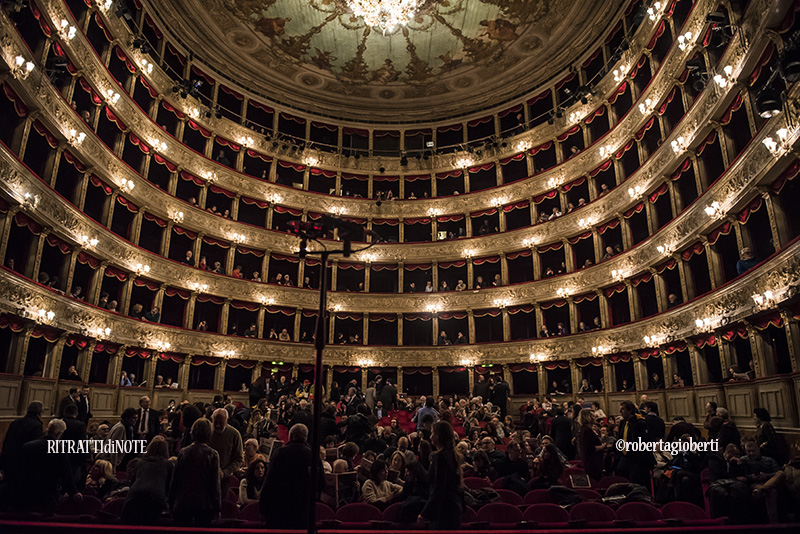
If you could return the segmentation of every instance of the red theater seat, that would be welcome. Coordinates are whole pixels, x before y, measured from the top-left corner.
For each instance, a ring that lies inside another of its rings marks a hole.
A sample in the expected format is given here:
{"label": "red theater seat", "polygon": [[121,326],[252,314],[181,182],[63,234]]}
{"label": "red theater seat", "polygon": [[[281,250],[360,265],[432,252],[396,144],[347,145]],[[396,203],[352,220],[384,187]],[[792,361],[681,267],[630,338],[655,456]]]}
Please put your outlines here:
{"label": "red theater seat", "polygon": [[63,501],[56,506],[55,515],[77,516],[86,515],[91,516],[95,516],[103,506],[102,501],[95,496],[85,495],[80,501],[72,497]]}
{"label": "red theater seat", "polygon": [[524,504],[532,505],[533,504],[546,503],[553,504],[555,503],[548,489],[535,489],[530,491],[525,495],[524,500]]}
{"label": "red theater seat", "polygon": [[403,502],[397,502],[387,507],[383,512],[382,516],[383,520],[394,524],[399,525],[403,523],[402,518],[402,512]]}
{"label": "red theater seat", "polygon": [[608,488],[612,485],[616,483],[630,483],[629,479],[619,476],[604,476],[597,482],[596,487],[600,490],[604,490]]}
{"label": "red theater seat", "polygon": [[571,467],[565,469],[562,474],[559,480],[562,484],[572,489],[572,482],[569,476],[577,476],[575,475],[586,477],[588,478],[583,468],[577,467]]}
{"label": "red theater seat", "polygon": [[707,513],[701,508],[691,503],[683,502],[671,502],[662,507],[661,512],[664,519],[671,520],[679,520],[683,525],[690,526],[706,526],[725,525],[727,518],[723,517],[713,519],[709,518]]}
{"label": "red theater seat", "polygon": [[125,501],[125,497],[118,497],[109,500],[104,503],[100,511],[100,512],[109,516],[116,517],[120,517],[122,513],[124,507]]}
{"label": "red theater seat", "polygon": [[590,501],[597,500],[601,498],[600,493],[592,489],[579,488],[575,488],[574,491],[584,499]]}
{"label": "red theater seat", "polygon": [[487,504],[481,507],[477,513],[478,521],[484,521],[489,523],[491,528],[507,528],[515,526],[523,519],[523,514],[516,506],[503,502],[496,502]]}
{"label": "red theater seat", "polygon": [[515,492],[510,490],[500,489],[496,489],[496,491],[501,498],[502,502],[516,506],[520,506],[524,504],[523,498]]}
{"label": "red theater seat", "polygon": [[239,515],[239,509],[235,502],[227,501],[223,501],[221,504],[221,514],[220,512],[221,519],[238,519]]}
{"label": "red theater seat", "polygon": [[537,528],[566,528],[570,519],[570,514],[558,505],[549,503],[540,503],[529,506],[525,511],[523,518],[526,522],[536,523]]}
{"label": "red theater seat", "polygon": [[317,522],[326,521],[330,521],[335,520],[335,513],[330,507],[323,503],[317,501],[316,506],[316,518]]}
{"label": "red theater seat", "polygon": [[370,504],[364,503],[352,503],[339,508],[336,513],[336,520],[341,521],[343,529],[352,528],[364,528],[370,526],[370,521],[383,521],[383,516],[380,510],[376,507]]}
{"label": "red theater seat", "polygon": [[474,489],[487,488],[491,487],[491,483],[488,479],[476,477],[468,477],[464,479],[464,485],[469,489]]}
{"label": "red theater seat", "polygon": [[599,503],[591,502],[577,503],[569,512],[570,520],[574,522],[585,522],[582,528],[613,528],[617,517],[616,513],[609,506]]}
{"label": "red theater seat", "polygon": [[246,521],[254,521],[261,522],[261,517],[259,503],[255,502],[247,505],[241,510],[239,514],[239,518]]}
{"label": "red theater seat", "polygon": [[478,517],[475,511],[471,507],[467,506],[464,510],[462,517],[462,524],[473,523],[478,522]]}
{"label": "red theater seat", "polygon": [[626,521],[632,521],[638,527],[652,527],[663,526],[662,515],[658,509],[648,503],[631,502],[621,505],[616,513],[619,520]]}

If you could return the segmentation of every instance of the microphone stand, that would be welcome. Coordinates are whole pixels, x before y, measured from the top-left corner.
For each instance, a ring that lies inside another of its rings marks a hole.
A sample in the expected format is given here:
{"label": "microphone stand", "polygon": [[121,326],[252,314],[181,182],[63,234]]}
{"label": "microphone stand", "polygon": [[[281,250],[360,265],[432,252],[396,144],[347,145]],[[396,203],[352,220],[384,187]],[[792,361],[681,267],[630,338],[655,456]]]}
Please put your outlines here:
{"label": "microphone stand", "polygon": [[351,251],[349,239],[346,240],[343,249],[329,251],[317,240],[315,235],[308,235],[301,229],[298,233],[302,239],[301,243],[300,258],[305,257],[308,253],[305,248],[308,239],[315,240],[323,246],[322,251],[313,253],[320,253],[322,262],[318,316],[315,331],[315,347],[316,355],[314,373],[314,393],[311,432],[311,453],[310,482],[311,490],[308,496],[308,511],[307,534],[316,534],[316,505],[318,496],[322,489],[318,487],[318,479],[320,475],[321,463],[319,459],[320,439],[320,427],[323,391],[322,379],[323,359],[323,351],[326,344],[327,332],[327,324],[326,317],[327,307],[328,261],[331,254],[340,253],[345,257],[350,256],[351,252],[360,252],[370,248],[382,240],[376,233],[371,233],[377,240],[368,246],[356,251]]}

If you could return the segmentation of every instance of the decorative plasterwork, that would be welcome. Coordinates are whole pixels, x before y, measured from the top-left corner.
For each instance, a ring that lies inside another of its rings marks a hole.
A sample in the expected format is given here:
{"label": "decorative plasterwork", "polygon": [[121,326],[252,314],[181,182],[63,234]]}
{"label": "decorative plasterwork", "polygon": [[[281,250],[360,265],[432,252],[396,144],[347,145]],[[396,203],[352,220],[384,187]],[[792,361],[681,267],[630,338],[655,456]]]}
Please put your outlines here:
{"label": "decorative plasterwork", "polygon": [[[357,365],[358,361],[368,357],[379,365],[406,366],[457,365],[467,356],[475,364],[525,362],[530,361],[530,354],[547,354],[549,359],[570,359],[592,355],[592,347],[600,346],[608,347],[611,353],[642,349],[642,333],[668,332],[673,340],[685,338],[698,334],[695,318],[713,316],[720,326],[743,320],[759,311],[750,296],[768,288],[787,287],[795,294],[800,283],[800,243],[795,243],[780,255],[713,293],[653,318],[599,332],[574,335],[561,338],[482,345],[439,347],[363,347],[332,345],[325,352],[326,363]],[[18,315],[21,309],[45,309],[54,312],[52,326],[71,332],[80,333],[110,327],[113,333],[111,341],[129,346],[153,348],[160,341],[169,341],[172,351],[187,354],[218,355],[221,350],[230,350],[254,360],[274,361],[277,357],[284,361],[308,362],[314,360],[313,346],[226,336],[172,328],[139,321],[94,308],[55,293],[22,279],[7,271],[0,269],[0,311]]]}
{"label": "decorative plasterwork", "polygon": [[386,35],[349,13],[344,0],[270,0],[264,3],[247,0],[152,0],[144,5],[172,39],[195,53],[195,58],[249,88],[293,108],[351,120],[413,122],[464,114],[464,110],[489,107],[519,97],[565,69],[601,38],[621,17],[626,1],[590,0],[568,3],[551,0],[472,0],[428,1],[408,25]]}

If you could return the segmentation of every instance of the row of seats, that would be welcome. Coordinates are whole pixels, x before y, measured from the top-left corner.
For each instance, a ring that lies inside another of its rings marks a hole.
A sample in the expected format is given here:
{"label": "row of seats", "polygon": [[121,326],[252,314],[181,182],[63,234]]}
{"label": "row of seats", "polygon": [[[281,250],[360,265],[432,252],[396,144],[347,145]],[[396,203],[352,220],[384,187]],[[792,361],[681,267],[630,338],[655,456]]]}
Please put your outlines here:
{"label": "row of seats", "polygon": [[[469,528],[501,528],[532,527],[550,529],[574,527],[587,528],[644,528],[674,526],[716,526],[725,524],[726,518],[710,519],[704,510],[693,504],[682,502],[671,502],[660,509],[646,503],[633,502],[624,504],[616,510],[607,505],[597,502],[584,502],[576,504],[568,511],[554,503],[538,502],[523,509],[507,502],[497,502],[484,505],[477,512],[470,507],[466,507],[462,520],[462,526]],[[402,503],[395,503],[383,510],[366,503],[347,504],[335,512],[324,503],[317,503],[316,509],[317,523],[324,528],[358,529],[371,528],[390,528],[403,526]],[[114,522],[121,514],[125,498],[112,499],[104,504],[96,497],[86,496],[81,501],[65,500],[55,511],[55,517],[62,520],[77,519],[84,521],[90,517],[102,522]],[[234,502],[226,501],[222,503],[221,523],[230,526],[256,527],[262,525],[259,503],[249,504],[240,511]]]}

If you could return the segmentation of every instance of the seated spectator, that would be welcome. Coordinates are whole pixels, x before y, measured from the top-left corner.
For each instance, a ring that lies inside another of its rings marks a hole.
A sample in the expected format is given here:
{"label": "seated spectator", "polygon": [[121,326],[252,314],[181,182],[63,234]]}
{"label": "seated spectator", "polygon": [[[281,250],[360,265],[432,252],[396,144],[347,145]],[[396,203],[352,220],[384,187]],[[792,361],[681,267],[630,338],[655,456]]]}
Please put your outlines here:
{"label": "seated spectator", "polygon": [[286,328],[284,328],[279,335],[278,338],[281,341],[291,341],[291,339]]}
{"label": "seated spectator", "polygon": [[753,413],[756,426],[755,440],[761,450],[762,455],[778,459],[781,455],[776,433],[775,429],[771,423],[771,415],[765,408],[755,408]]}
{"label": "seated spectator", "polygon": [[437,341],[437,345],[442,346],[447,345],[451,345],[451,343],[447,336],[446,331],[442,330],[439,335]]}
{"label": "seated spectator", "polygon": [[753,440],[747,440],[745,444],[746,457],[741,460],[746,473],[745,477],[752,490],[752,496],[755,501],[765,501],[769,522],[773,524],[778,522],[777,505],[777,489],[773,486],[767,486],[763,483],[772,478],[780,469],[776,461],[772,457],[763,456],[757,443]]}
{"label": "seated spectator", "polygon": [[683,379],[679,374],[675,373],[673,375],[673,379],[672,383],[670,387],[673,388],[680,388],[685,387],[685,384]]}
{"label": "seated spectator", "polygon": [[137,303],[132,306],[131,313],[131,317],[136,319],[140,319],[142,318],[144,314],[142,305],[138,303]]}
{"label": "seated spectator", "polygon": [[186,264],[193,267],[195,266],[195,261],[193,257],[193,253],[192,250],[187,250],[185,254],[185,258],[182,262]]}
{"label": "seated spectator", "polygon": [[207,260],[206,256],[201,256],[200,261],[198,264],[198,268],[205,271],[209,269],[208,268]]}
{"label": "seated spectator", "polygon": [[158,323],[160,320],[160,312],[158,307],[154,306],[150,311],[144,314],[143,319],[149,322]]}
{"label": "seated spectator", "polygon": [[674,293],[670,293],[668,296],[668,309],[676,306],[682,303],[682,299],[677,295]]}
{"label": "seated spectator", "polygon": [[457,340],[456,338],[455,344],[468,344],[469,342],[467,338],[463,333],[459,331],[457,335]]}
{"label": "seated spectator", "polygon": [[261,455],[257,455],[256,459],[247,467],[245,476],[241,480],[238,491],[239,499],[239,505],[243,507],[254,502],[259,502],[261,491],[264,482],[266,471],[266,463]]}
{"label": "seated spectator", "polygon": [[427,281],[424,290],[425,293],[429,293],[434,292],[434,288],[432,284],[432,281],[428,280],[430,281]]}
{"label": "seated spectator", "polygon": [[215,261],[211,270],[212,273],[221,274],[222,274],[222,269],[221,262],[217,261]]}
{"label": "seated spectator", "polygon": [[259,272],[257,271],[252,272],[251,281],[258,282],[262,282],[262,279]]}
{"label": "seated spectator", "polygon": [[534,466],[533,473],[535,477],[531,479],[530,486],[531,489],[549,489],[551,486],[559,484],[559,479],[563,473],[564,468],[562,463],[559,458],[559,452],[553,443],[545,445],[542,449],[541,456],[534,459]]}
{"label": "seated spectator", "polygon": [[603,183],[602,182],[600,189],[598,193],[598,197],[601,197],[609,193],[610,191],[607,184]]}
{"label": "seated spectator", "polygon": [[450,289],[446,281],[443,280],[440,285],[439,291],[445,292],[443,291],[449,291]]}
{"label": "seated spectator", "polygon": [[458,282],[455,287],[455,291],[463,291],[467,289],[467,287],[463,280],[459,279]]}
{"label": "seated spectator", "polygon": [[70,293],[71,298],[78,300],[84,300],[85,296],[84,296],[82,287],[80,286],[76,286],[72,292]]}
{"label": "seated spectator", "polygon": [[[512,442],[507,445],[504,459],[497,462],[495,467],[498,477],[503,478],[509,478],[518,479],[527,483],[530,477],[530,472],[527,461],[521,456],[520,446],[516,443]],[[507,479],[506,485],[507,487],[509,482]]]}
{"label": "seated spectator", "polygon": [[597,420],[605,419],[608,417],[607,416],[601,408],[599,403],[595,401],[596,402],[592,402],[592,409]]}
{"label": "seated spectator", "polygon": [[241,279],[242,277],[243,279],[243,270],[241,266],[237,265],[234,269],[231,274],[232,277]]}
{"label": "seated spectator", "polygon": [[390,504],[399,496],[403,489],[400,485],[387,481],[389,471],[385,461],[381,459],[376,459],[370,468],[370,479],[364,482],[361,492],[362,494],[362,501],[376,506],[380,508],[384,508]]}
{"label": "seated spectator", "polygon": [[747,247],[741,249],[740,256],[741,259],[737,261],[736,267],[737,275],[743,274],[751,269],[757,265],[761,261],[754,256],[751,248]]}
{"label": "seated spectator", "polygon": [[114,475],[113,468],[109,461],[103,460],[95,460],[87,475],[85,483],[85,493],[95,496],[101,500],[105,499],[118,482]]}
{"label": "seated spectator", "polygon": [[601,259],[602,261],[609,260],[614,255],[614,251],[613,247],[609,246],[608,245],[605,249],[605,253],[603,255]]}
{"label": "seated spectator", "polygon": [[427,473],[418,461],[413,461],[404,466],[402,473],[402,477],[404,481],[403,489],[398,499],[403,502],[402,511],[402,518],[405,523],[413,523],[424,507],[430,495],[430,488]]}
{"label": "seated spectator", "polygon": [[550,337],[553,335],[548,329],[546,324],[543,324],[539,334],[539,337],[546,338],[546,337]]}
{"label": "seated spectator", "polygon": [[558,207],[553,207],[553,208],[550,215],[549,214],[548,220],[553,220],[561,216],[562,214]]}
{"label": "seated spectator", "polygon": [[288,287],[289,286],[293,286],[293,283],[289,275],[290,274],[285,274],[283,278],[283,285]]}
{"label": "seated spectator", "polygon": [[658,374],[654,372],[651,376],[649,384],[649,389],[664,389],[664,383]]}

